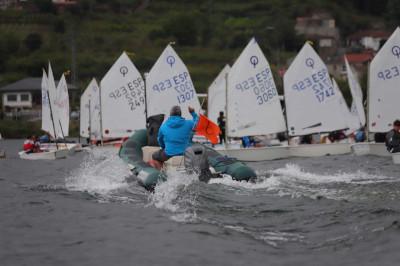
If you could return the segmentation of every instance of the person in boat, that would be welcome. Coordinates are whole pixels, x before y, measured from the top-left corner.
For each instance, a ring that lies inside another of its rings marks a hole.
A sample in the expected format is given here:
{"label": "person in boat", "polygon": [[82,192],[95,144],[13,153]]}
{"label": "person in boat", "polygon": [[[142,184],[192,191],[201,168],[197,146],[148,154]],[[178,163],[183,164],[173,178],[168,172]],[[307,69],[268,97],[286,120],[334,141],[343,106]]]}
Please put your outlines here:
{"label": "person in boat", "polygon": [[331,143],[340,142],[342,140],[346,139],[346,136],[342,130],[336,130],[338,131],[334,131],[329,133],[328,138]]}
{"label": "person in boat", "polygon": [[225,112],[221,111],[219,112],[219,116],[217,120],[217,123],[220,129],[219,141],[221,145],[225,140],[225,118],[224,113]]}
{"label": "person in boat", "polygon": [[35,144],[33,139],[32,136],[28,136],[25,140],[23,144],[23,149],[25,152],[26,153],[33,153],[35,149]]}
{"label": "person in boat", "polygon": [[354,133],[354,138],[355,142],[359,143],[360,142],[364,142],[366,137],[365,134],[365,128],[363,127],[359,129],[355,132]]}
{"label": "person in boat", "polygon": [[191,138],[193,134],[193,131],[198,121],[198,116],[192,107],[188,107],[189,112],[192,116],[193,120],[187,120],[182,117],[181,107],[177,106],[173,106],[170,112],[170,116],[161,126],[159,130],[157,139],[161,149],[153,154],[152,157],[154,165],[152,165],[160,170],[162,163],[174,156],[178,156],[183,155],[187,147],[191,146]]}
{"label": "person in boat", "polygon": [[50,143],[50,136],[46,131],[46,133],[39,137],[40,144],[41,143]]}
{"label": "person in boat", "polygon": [[391,153],[395,153],[400,152],[400,120],[396,120],[393,124],[393,129],[389,131],[386,135],[386,142],[385,142],[387,150]]}

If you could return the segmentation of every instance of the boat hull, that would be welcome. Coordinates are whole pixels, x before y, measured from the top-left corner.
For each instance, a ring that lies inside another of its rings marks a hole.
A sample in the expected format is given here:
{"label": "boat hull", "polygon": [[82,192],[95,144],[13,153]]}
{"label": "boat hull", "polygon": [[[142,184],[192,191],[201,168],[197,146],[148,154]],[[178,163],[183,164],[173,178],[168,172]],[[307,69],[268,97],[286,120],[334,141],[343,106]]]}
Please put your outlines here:
{"label": "boat hull", "polygon": [[356,155],[360,156],[365,155],[373,155],[377,156],[388,157],[392,154],[388,152],[384,143],[356,143],[351,146],[352,152]]}
{"label": "boat hull", "polygon": [[219,152],[224,155],[235,158],[241,161],[257,162],[260,161],[267,161],[286,158],[290,157],[290,151],[288,146],[277,146],[275,147],[271,147],[249,148],[231,148],[223,149],[225,148],[218,149],[218,153]]}
{"label": "boat hull", "polygon": [[68,155],[69,150],[67,149],[61,149],[57,150],[49,151],[34,153],[27,153],[23,151],[19,152],[19,155],[21,159],[32,160],[52,160],[64,158]]}
{"label": "boat hull", "polygon": [[392,155],[392,159],[394,164],[400,164],[400,153],[393,153]]}
{"label": "boat hull", "polygon": [[291,157],[318,157],[330,155],[340,155],[347,154],[351,153],[351,144],[349,143],[332,143],[330,144],[307,144],[295,146],[289,146],[289,152]]}
{"label": "boat hull", "polygon": [[41,150],[46,151],[52,151],[57,150],[57,145],[58,147],[58,149],[66,149],[69,151],[68,154],[71,155],[75,153],[76,152],[82,151],[82,145],[79,143],[57,143],[59,144],[53,143],[42,143],[40,146]]}

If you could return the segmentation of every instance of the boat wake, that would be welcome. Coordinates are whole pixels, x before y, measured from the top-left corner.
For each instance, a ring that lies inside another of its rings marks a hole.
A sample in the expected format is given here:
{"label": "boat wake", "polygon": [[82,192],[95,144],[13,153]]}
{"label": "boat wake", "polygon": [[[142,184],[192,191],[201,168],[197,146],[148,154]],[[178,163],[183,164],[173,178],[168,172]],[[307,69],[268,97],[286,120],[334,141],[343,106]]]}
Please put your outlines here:
{"label": "boat wake", "polygon": [[308,197],[314,199],[327,198],[337,200],[354,200],[361,199],[368,195],[364,193],[356,193],[364,187],[369,185],[397,183],[400,182],[400,179],[396,177],[382,176],[369,174],[362,171],[352,172],[347,173],[343,172],[339,172],[334,174],[327,174],[323,175],[309,172],[304,170],[299,166],[294,164],[287,164],[285,167],[259,173],[258,178],[255,182],[240,182],[233,180],[228,175],[221,179],[214,179],[209,183],[216,184],[221,184],[239,190],[235,193],[246,193],[246,191],[263,190],[270,193],[275,193],[280,196],[303,197]]}

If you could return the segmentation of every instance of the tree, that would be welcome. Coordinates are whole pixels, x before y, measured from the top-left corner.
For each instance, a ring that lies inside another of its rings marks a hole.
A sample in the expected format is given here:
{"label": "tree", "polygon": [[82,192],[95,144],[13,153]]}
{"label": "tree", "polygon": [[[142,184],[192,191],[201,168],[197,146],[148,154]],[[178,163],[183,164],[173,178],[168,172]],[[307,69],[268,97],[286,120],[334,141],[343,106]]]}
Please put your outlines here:
{"label": "tree", "polygon": [[42,43],[42,38],[40,34],[36,33],[31,33],[25,38],[24,42],[27,49],[32,52],[33,51],[37,50],[41,47]]}
{"label": "tree", "polygon": [[198,29],[195,20],[192,15],[186,14],[182,14],[177,16],[172,17],[171,20],[164,25],[164,31],[170,36],[175,37],[177,42],[181,45],[193,46],[197,44],[197,39]]}
{"label": "tree", "polygon": [[389,0],[387,4],[387,8],[386,11],[387,17],[386,17],[388,25],[391,27],[396,27],[400,25],[400,1],[396,0]]}

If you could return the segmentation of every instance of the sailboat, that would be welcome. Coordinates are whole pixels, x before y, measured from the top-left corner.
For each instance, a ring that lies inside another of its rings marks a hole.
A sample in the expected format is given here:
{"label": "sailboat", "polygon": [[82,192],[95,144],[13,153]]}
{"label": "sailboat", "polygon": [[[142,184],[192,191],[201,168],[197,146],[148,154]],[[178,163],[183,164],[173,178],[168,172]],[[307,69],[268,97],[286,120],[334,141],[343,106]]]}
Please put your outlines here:
{"label": "sailboat", "polygon": [[[42,130],[48,132],[52,137],[56,139],[58,135],[56,130],[55,121],[58,121],[58,112],[56,112],[54,103],[56,95],[56,88],[55,84],[52,69],[49,61],[48,76],[46,74],[44,70],[43,71],[41,87],[42,93]],[[33,153],[27,153],[24,151],[19,152],[20,159],[37,160],[43,159],[48,160],[64,158],[68,155],[69,150],[65,147],[59,147],[57,143],[55,144],[56,148],[54,149],[50,148],[41,152]],[[43,148],[41,144],[41,148]]]}
{"label": "sailboat", "polygon": [[171,107],[178,104],[182,110],[182,117],[189,119],[191,119],[191,116],[188,111],[188,107],[190,106],[194,108],[196,112],[200,112],[200,103],[195,89],[188,70],[184,63],[172,47],[171,45],[167,45],[146,77],[146,89],[147,117],[160,114],[164,114],[168,118]]}
{"label": "sailboat", "polygon": [[334,90],[338,92],[338,98],[339,106],[341,107],[342,115],[347,125],[347,131],[346,129],[345,133],[347,136],[351,134],[361,127],[357,111],[354,104],[354,100],[351,109],[349,109],[341,91],[335,79],[333,77],[332,80],[332,85],[333,83]]}
{"label": "sailboat", "polygon": [[[284,86],[288,133],[290,137],[330,132],[347,128],[347,124],[342,115],[341,107],[338,100],[339,94],[333,85],[326,66],[318,55],[314,50],[309,43],[305,44],[288,69],[284,76]],[[333,143],[331,144],[320,144],[290,145],[290,155],[301,157],[314,157],[328,155],[342,154],[351,153],[350,144],[346,143]]]}
{"label": "sailboat", "polygon": [[[165,119],[168,118],[171,107],[176,105],[181,107],[182,117],[189,119],[193,119],[187,110],[190,105],[196,112],[200,112],[200,103],[187,67],[179,56],[169,43],[159,57],[149,72],[145,76],[146,106],[146,117],[163,114]],[[143,148],[144,158],[150,158],[150,154],[159,149],[159,147],[145,146]],[[169,162],[179,161],[180,156],[172,158],[174,159]]]}
{"label": "sailboat", "polygon": [[208,89],[207,98],[208,102],[207,103],[207,115],[209,119],[215,123],[217,123],[218,117],[221,110],[226,115],[226,75],[230,72],[230,67],[227,63],[215,79],[211,84]]}
{"label": "sailboat", "polygon": [[125,138],[130,136],[135,130],[145,128],[145,103],[144,82],[141,75],[126,53],[124,51],[100,82],[100,131],[102,140],[109,140]]}
{"label": "sailboat", "polygon": [[[400,69],[399,65],[400,59],[400,28],[398,27],[376,55],[370,64],[369,71],[368,104],[368,131],[372,133],[385,133],[392,129],[392,124],[394,120],[399,119],[400,115],[400,111],[398,103],[400,96],[399,84],[400,80]],[[370,142],[366,143],[358,143],[352,147],[354,151],[358,155],[369,154],[380,156],[391,156],[383,143],[377,143]]]}
{"label": "sailboat", "polygon": [[87,138],[91,141],[94,142],[100,141],[101,137],[100,122],[100,89],[96,80],[94,77],[85,90],[81,97],[80,102],[80,136]]}
{"label": "sailboat", "polygon": [[[269,64],[258,44],[254,37],[244,49],[226,76],[226,135],[230,138],[271,134],[286,131],[286,126],[279,97]],[[230,147],[228,143],[226,146],[217,150],[221,153],[238,159],[242,161],[259,161],[270,160],[289,157],[288,146],[249,148]]]}

